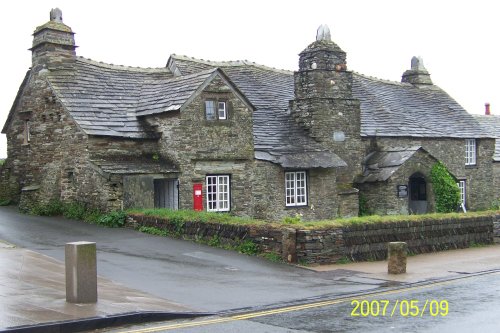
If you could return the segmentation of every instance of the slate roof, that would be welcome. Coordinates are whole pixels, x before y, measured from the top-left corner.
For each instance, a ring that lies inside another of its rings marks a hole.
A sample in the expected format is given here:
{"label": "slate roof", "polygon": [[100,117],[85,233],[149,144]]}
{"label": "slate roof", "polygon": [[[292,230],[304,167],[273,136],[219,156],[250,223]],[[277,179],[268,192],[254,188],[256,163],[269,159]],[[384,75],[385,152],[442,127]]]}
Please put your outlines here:
{"label": "slate roof", "polygon": [[140,99],[143,85],[148,82],[173,78],[171,72],[164,68],[150,69],[142,69],[104,64],[78,57],[71,69],[49,71],[48,79],[56,95],[77,123],[86,134],[95,135],[115,136],[133,138],[155,138],[155,133],[143,123],[138,120],[136,112]]}
{"label": "slate roof", "polygon": [[409,159],[419,150],[423,148],[419,146],[405,148],[401,147],[389,148],[382,150],[373,152],[366,156],[363,162],[364,170],[362,175],[357,179],[356,183],[366,183],[384,181],[388,179]]}
{"label": "slate roof", "polygon": [[355,73],[353,80],[353,96],[361,101],[361,136],[415,137],[479,138],[490,137],[482,128],[476,120],[445,92],[436,85],[416,87],[409,83],[402,83],[382,80],[365,76]]}
{"label": "slate roof", "polygon": [[500,162],[500,116],[494,115],[474,115],[475,118],[481,125],[491,136],[496,138],[495,151],[493,158],[494,162]]}

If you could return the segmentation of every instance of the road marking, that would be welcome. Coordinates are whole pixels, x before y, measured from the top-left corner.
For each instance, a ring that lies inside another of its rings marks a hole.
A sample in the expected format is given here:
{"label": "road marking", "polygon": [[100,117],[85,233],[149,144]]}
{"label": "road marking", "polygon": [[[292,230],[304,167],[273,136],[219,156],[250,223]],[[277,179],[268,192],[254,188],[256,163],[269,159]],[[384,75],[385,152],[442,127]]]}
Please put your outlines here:
{"label": "road marking", "polygon": [[193,322],[173,324],[129,331],[122,331],[122,333],[150,333],[185,328],[210,325],[255,318],[303,310],[328,306],[342,303],[349,302],[355,299],[364,299],[387,295],[395,294],[438,286],[451,284],[466,279],[481,277],[485,275],[496,274],[500,274],[500,271],[494,271],[457,278],[445,281],[433,282],[426,284],[403,288],[346,297],[336,299],[280,308],[255,312],[212,319]]}

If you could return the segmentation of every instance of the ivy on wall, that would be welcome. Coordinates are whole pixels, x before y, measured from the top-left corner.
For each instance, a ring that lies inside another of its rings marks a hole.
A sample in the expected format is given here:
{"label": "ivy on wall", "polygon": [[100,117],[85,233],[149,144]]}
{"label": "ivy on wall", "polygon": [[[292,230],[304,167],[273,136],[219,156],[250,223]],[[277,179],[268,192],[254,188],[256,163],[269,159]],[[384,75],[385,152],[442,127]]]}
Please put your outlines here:
{"label": "ivy on wall", "polygon": [[435,198],[436,211],[442,213],[452,212],[456,211],[460,204],[461,199],[460,196],[460,190],[455,180],[443,163],[439,162],[432,166],[430,175],[433,186],[433,190]]}

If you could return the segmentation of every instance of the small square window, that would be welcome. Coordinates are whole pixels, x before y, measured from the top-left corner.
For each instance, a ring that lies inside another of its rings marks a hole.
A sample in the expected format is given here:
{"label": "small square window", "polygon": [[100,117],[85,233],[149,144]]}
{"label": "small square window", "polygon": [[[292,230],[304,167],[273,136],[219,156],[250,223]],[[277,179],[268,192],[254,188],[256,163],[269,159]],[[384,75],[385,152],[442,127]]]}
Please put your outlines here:
{"label": "small square window", "polygon": [[226,102],[218,102],[218,116],[219,120],[223,120],[227,119],[226,104]]}

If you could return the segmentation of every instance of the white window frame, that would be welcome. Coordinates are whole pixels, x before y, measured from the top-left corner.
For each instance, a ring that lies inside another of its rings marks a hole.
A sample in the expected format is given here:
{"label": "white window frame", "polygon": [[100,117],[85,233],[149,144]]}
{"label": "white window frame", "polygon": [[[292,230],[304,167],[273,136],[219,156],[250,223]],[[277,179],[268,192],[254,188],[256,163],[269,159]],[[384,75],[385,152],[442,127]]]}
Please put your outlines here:
{"label": "white window frame", "polygon": [[476,139],[466,139],[465,142],[465,165],[476,165]]}
{"label": "white window frame", "polygon": [[218,104],[218,109],[217,107],[218,113],[218,119],[221,120],[226,120],[227,118],[227,111],[226,102],[224,101],[219,101]]}
{"label": "white window frame", "polygon": [[466,204],[466,180],[459,180],[459,181],[457,184],[460,190],[461,205],[462,203],[465,208]]}
{"label": "white window frame", "polygon": [[307,206],[308,202],[307,193],[307,175],[306,171],[294,171],[292,172],[285,172],[285,203],[287,208],[288,207]]}
{"label": "white window frame", "polygon": [[206,203],[207,211],[212,212],[226,212],[230,211],[230,175],[206,175]]}

